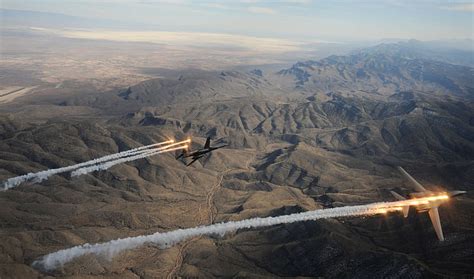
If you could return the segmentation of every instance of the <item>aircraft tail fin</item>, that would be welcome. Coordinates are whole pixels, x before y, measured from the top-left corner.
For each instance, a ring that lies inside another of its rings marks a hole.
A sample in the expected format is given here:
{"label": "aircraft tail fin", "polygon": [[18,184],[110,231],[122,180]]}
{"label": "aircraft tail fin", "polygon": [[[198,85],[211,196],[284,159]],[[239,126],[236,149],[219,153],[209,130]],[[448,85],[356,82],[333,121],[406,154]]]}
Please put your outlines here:
{"label": "aircraft tail fin", "polygon": [[[393,191],[390,191],[391,193],[396,199],[401,200],[407,200],[404,197],[397,193]],[[403,206],[402,209],[403,214],[405,218],[407,218],[409,213],[409,206]]]}
{"label": "aircraft tail fin", "polygon": [[393,191],[390,191],[391,194],[398,200],[406,200],[406,198],[405,198],[399,194]]}
{"label": "aircraft tail fin", "polygon": [[440,220],[438,209],[438,207],[432,207],[428,212],[432,223],[435,230],[437,236],[440,241],[444,241],[444,237]]}
{"label": "aircraft tail fin", "polygon": [[403,206],[402,209],[402,213],[403,211],[404,218],[407,218],[409,213],[409,206]]}
{"label": "aircraft tail fin", "polygon": [[209,137],[207,137],[206,142],[204,146],[204,148],[210,148],[210,144],[211,138]]}

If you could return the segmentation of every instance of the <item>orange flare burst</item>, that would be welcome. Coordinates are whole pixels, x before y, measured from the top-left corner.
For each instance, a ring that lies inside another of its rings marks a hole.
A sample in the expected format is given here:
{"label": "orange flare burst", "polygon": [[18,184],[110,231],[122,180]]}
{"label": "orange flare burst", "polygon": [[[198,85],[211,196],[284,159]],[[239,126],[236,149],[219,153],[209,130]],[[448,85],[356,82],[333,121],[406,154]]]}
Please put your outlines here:
{"label": "orange flare burst", "polygon": [[177,146],[179,145],[188,143],[188,140],[184,140],[184,141],[177,142],[161,147],[157,149],[157,151],[162,150],[166,150],[172,147]]}
{"label": "orange flare burst", "polygon": [[410,206],[427,205],[434,201],[446,200],[450,198],[449,197],[446,193],[440,193],[439,195],[417,198],[406,200],[390,203],[390,205],[380,205],[380,207],[375,209],[375,214],[385,214],[392,211],[402,211],[403,207]]}

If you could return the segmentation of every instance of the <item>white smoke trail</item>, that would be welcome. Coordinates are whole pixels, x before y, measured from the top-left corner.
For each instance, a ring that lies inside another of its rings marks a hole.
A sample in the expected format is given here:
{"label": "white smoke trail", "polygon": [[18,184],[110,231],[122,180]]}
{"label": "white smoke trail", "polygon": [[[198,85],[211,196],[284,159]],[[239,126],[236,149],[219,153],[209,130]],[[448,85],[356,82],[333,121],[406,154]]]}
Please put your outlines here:
{"label": "white smoke trail", "polygon": [[104,164],[94,165],[78,169],[71,172],[71,177],[79,176],[85,174],[96,171],[105,170],[115,165],[136,160],[163,153],[187,148],[187,146],[179,146],[179,147],[163,149],[156,149],[152,151],[142,152],[137,155],[129,157],[119,158],[119,159],[103,163]]}
{"label": "white smoke trail", "polygon": [[352,206],[317,210],[275,217],[257,218],[229,222],[178,230],[162,233],[119,239],[99,244],[86,244],[58,251],[44,256],[33,263],[34,267],[47,270],[53,270],[69,262],[78,257],[88,254],[94,254],[100,256],[105,256],[110,258],[125,250],[136,248],[146,243],[152,243],[156,244],[162,248],[166,248],[184,240],[197,236],[206,235],[223,235],[229,232],[242,229],[256,228],[303,221],[329,218],[351,216],[369,215],[378,214],[381,208],[386,208],[393,210],[397,210],[401,202],[383,202],[364,205]]}
{"label": "white smoke trail", "polygon": [[17,186],[24,182],[32,180],[37,183],[47,179],[51,176],[57,174],[74,170],[80,168],[108,161],[113,160],[126,156],[130,156],[139,153],[147,152],[151,148],[169,143],[173,144],[173,139],[168,141],[162,142],[136,148],[114,154],[109,155],[81,163],[65,167],[53,169],[46,170],[34,173],[28,173],[28,174],[10,178],[5,181],[0,189],[4,191]]}

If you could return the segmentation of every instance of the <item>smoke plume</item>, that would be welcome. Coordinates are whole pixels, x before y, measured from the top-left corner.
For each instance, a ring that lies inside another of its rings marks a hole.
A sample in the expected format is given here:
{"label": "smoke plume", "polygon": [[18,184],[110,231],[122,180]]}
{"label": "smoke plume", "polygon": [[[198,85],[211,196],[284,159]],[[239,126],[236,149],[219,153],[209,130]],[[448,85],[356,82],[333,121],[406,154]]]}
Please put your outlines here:
{"label": "smoke plume", "polygon": [[180,146],[178,147],[165,149],[165,150],[161,149],[157,149],[150,151],[142,152],[134,156],[126,157],[96,165],[94,165],[82,168],[76,170],[71,173],[71,177],[79,176],[85,174],[96,171],[105,170],[115,165],[148,157],[163,153],[177,150],[187,148],[184,146]]}
{"label": "smoke plume", "polygon": [[[179,143],[173,143],[174,141],[171,140],[167,141],[144,146],[113,154],[70,166],[53,169],[46,170],[34,173],[30,173],[23,175],[7,179],[3,184],[0,190],[7,190],[17,186],[24,182],[31,181],[38,183],[49,178],[50,176],[61,173],[68,172],[81,168],[92,165],[98,164],[109,161],[118,159],[123,157],[132,156],[137,154],[141,154],[146,153],[151,151],[161,150],[174,146]],[[159,146],[169,144],[163,147],[155,148],[155,147]]]}
{"label": "smoke plume", "polygon": [[158,232],[154,234],[113,240],[105,243],[97,244],[86,244],[62,250],[46,255],[32,264],[39,269],[52,270],[62,266],[78,257],[88,254],[93,254],[110,258],[125,250],[136,248],[147,243],[153,243],[162,248],[166,248],[184,240],[197,236],[206,235],[223,235],[227,233],[241,229],[246,229],[270,226],[281,224],[285,224],[302,221],[330,218],[350,216],[371,215],[380,213],[381,208],[389,209],[395,207],[397,211],[401,202],[383,202],[364,205],[352,206],[317,210],[275,217],[257,218],[229,222],[172,231],[162,233]]}

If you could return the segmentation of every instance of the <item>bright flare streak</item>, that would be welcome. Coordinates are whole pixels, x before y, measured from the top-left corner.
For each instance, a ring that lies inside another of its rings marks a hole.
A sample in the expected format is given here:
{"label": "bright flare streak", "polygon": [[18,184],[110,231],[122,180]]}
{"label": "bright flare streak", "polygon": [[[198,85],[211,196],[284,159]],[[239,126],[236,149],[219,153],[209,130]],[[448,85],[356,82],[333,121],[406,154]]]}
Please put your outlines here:
{"label": "bright flare streak", "polygon": [[164,150],[169,148],[183,144],[189,143],[191,141],[187,140],[183,140],[185,141],[182,141],[170,144],[163,147],[158,148],[161,150]]}
{"label": "bright flare streak", "polygon": [[[86,244],[58,251],[44,256],[33,263],[35,267],[48,270],[53,270],[81,256],[89,254],[94,254],[98,256],[107,256],[109,259],[123,251],[136,248],[147,243],[153,243],[162,248],[170,247],[177,243],[193,237],[205,235],[225,235],[226,233],[242,229],[256,228],[311,220],[341,217],[371,215],[388,212],[390,210],[401,210],[403,206],[408,206],[412,200],[375,203],[364,205],[350,206],[317,210],[274,217],[258,218],[254,218],[238,221],[234,221],[185,229],[180,229],[162,233],[158,232],[153,234],[119,239],[97,244]],[[441,200],[446,199],[446,195],[431,197],[435,200]],[[426,198],[415,199],[418,200],[426,200]]]}
{"label": "bright flare streak", "polygon": [[430,205],[430,202],[448,200],[449,196],[445,193],[441,193],[441,194],[435,196],[431,196],[412,199],[401,201],[394,202],[390,203],[390,206],[385,205],[380,207],[378,210],[378,213],[385,213],[389,211],[399,211],[403,210],[403,207],[408,206]]}
{"label": "bright flare streak", "polygon": [[[166,141],[149,145],[143,146],[125,151],[114,154],[109,155],[81,163],[65,167],[58,168],[54,169],[50,169],[34,173],[29,173],[24,175],[11,178],[7,179],[3,184],[0,190],[7,190],[11,188],[15,187],[24,182],[32,180],[37,183],[47,179],[51,176],[57,174],[71,171],[88,166],[97,164],[112,160],[145,152],[152,148],[170,143],[173,144],[174,140]],[[169,145],[161,148],[166,148],[170,146]]]}
{"label": "bright flare streak", "polygon": [[445,193],[440,193],[439,195],[433,196],[424,197],[400,201],[397,202],[399,207],[408,206],[428,205],[430,202],[437,201],[448,200],[449,196]]}
{"label": "bright flare streak", "polygon": [[385,214],[389,212],[398,211],[402,211],[403,209],[404,208],[397,206],[393,206],[395,207],[384,207],[377,209],[376,210],[375,214]]}
{"label": "bright flare streak", "polygon": [[[144,152],[134,156],[126,157],[111,161],[106,162],[102,164],[81,168],[76,170],[71,173],[71,177],[73,177],[85,174],[96,171],[105,170],[115,165],[136,160],[163,153],[187,148],[185,146],[185,145],[169,148],[169,145],[164,147],[150,150],[151,151]],[[179,143],[174,143],[176,144],[171,144],[174,146]]]}

